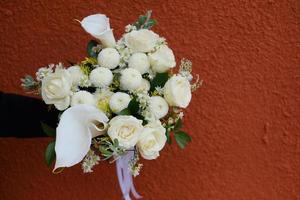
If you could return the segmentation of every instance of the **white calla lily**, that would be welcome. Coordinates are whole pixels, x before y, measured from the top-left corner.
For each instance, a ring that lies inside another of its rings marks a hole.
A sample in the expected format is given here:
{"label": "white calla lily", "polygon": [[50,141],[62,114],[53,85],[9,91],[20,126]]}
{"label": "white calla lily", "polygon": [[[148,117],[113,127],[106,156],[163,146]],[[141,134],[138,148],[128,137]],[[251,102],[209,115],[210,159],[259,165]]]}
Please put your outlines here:
{"label": "white calla lily", "polygon": [[95,14],[86,17],[80,22],[85,31],[92,35],[94,37],[100,40],[103,46],[106,47],[114,47],[116,43],[112,30],[111,28],[110,30],[109,18],[106,17],[106,15],[100,14]]}
{"label": "white calla lily", "polygon": [[89,105],[85,105],[81,104],[72,107],[66,110],[61,116],[61,118],[57,128],[56,143],[55,142],[56,161],[55,166],[53,171],[59,168],[72,166],[78,163],[83,160],[83,159],[90,149],[91,143],[92,138],[103,134],[106,129],[108,120],[107,116],[103,112],[99,111],[96,107]]}

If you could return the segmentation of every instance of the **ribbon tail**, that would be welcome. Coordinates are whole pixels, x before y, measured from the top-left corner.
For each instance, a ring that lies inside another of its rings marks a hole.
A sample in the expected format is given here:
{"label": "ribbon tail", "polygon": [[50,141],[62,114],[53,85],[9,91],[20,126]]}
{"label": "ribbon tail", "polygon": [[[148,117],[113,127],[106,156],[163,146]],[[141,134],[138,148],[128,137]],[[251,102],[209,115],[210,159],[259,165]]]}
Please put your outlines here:
{"label": "ribbon tail", "polygon": [[136,190],[133,183],[132,175],[129,169],[129,161],[133,158],[134,154],[134,152],[133,151],[129,151],[128,153],[118,159],[117,158],[116,164],[117,172],[119,183],[123,196],[125,200],[131,200],[130,195],[130,191],[136,199],[139,199],[143,197],[139,195]]}

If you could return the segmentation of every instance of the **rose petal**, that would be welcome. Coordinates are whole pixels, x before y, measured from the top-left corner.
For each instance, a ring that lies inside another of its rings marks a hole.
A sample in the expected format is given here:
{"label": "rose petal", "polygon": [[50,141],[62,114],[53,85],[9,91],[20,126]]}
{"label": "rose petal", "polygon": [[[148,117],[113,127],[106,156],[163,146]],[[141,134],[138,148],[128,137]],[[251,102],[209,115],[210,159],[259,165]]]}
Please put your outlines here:
{"label": "rose petal", "polygon": [[91,142],[92,137],[96,136],[102,133],[103,130],[98,127],[98,130],[94,128],[90,128],[95,125],[95,122],[102,124],[105,129],[108,119],[105,114],[94,107],[89,105],[76,105],[66,110],[61,116],[59,124],[57,128],[56,143],[55,142],[56,162],[53,172],[58,168],[65,167],[69,167],[74,165],[80,162],[88,152],[90,148]]}

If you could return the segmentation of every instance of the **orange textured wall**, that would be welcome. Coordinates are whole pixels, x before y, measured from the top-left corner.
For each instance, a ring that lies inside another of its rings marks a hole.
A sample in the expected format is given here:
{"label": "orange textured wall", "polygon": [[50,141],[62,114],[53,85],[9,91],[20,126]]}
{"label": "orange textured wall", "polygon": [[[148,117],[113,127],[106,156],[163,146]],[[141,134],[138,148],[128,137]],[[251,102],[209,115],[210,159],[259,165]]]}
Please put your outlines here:
{"label": "orange textured wall", "polygon": [[[34,74],[38,67],[54,62],[84,59],[86,43],[91,39],[73,19],[81,19],[86,16],[98,12],[107,14],[111,19],[111,24],[117,37],[121,36],[125,26],[150,8],[159,24],[153,30],[166,37],[178,60],[184,57],[191,59],[194,64],[194,72],[199,73],[204,80],[204,86],[194,94],[191,106],[187,109],[185,121],[185,130],[193,136],[193,142],[184,152],[175,145],[166,147],[159,158],[154,161],[145,161],[142,174],[134,180],[138,191],[147,199],[168,200],[172,199],[205,200],[278,200],[300,200],[300,194],[300,111],[300,0],[166,0],[162,1],[152,0],[63,0],[0,0],[0,90],[8,92],[23,93],[19,86],[19,78],[26,73]],[[44,164],[44,150],[50,139],[0,139],[0,199],[7,200],[29,199],[33,200],[52,199],[100,199],[104,200],[121,199],[121,194],[117,181],[114,164],[102,163],[96,167],[93,174],[83,174],[79,166],[65,170],[63,174],[55,175]]]}

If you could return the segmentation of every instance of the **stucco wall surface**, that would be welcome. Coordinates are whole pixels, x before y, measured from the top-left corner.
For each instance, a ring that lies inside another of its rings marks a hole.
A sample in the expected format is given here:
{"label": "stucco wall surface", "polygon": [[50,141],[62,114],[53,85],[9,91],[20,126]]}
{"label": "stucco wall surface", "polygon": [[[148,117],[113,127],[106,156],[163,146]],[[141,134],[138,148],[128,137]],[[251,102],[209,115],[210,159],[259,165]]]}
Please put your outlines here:
{"label": "stucco wall surface", "polygon": [[[50,0],[0,0],[0,90],[24,94],[19,85],[19,78],[28,73],[33,75],[38,68],[47,64],[70,60],[82,60],[85,56],[86,43],[91,39],[74,20],[99,12],[108,15],[117,38],[123,33],[124,27],[150,8],[159,25],[153,29],[167,39],[176,56],[177,61],[184,57],[193,60],[195,74],[199,73],[204,81],[203,87],[194,93],[192,102],[185,115],[185,130],[193,136],[193,142],[183,151],[175,145],[167,146],[156,161],[144,161],[144,167],[140,176],[135,179],[136,187],[145,199],[176,200],[226,200],[300,200],[300,194],[300,97],[300,0],[166,0],[162,1],[130,0]],[[34,200],[53,199],[57,200],[76,199],[100,199],[104,200],[121,199],[121,194],[117,181],[114,164],[102,163],[96,167],[93,174],[83,174],[79,166],[68,169],[58,175],[52,175],[51,170],[44,165],[44,150],[51,139],[0,139],[0,200],[18,200],[29,199]]]}

